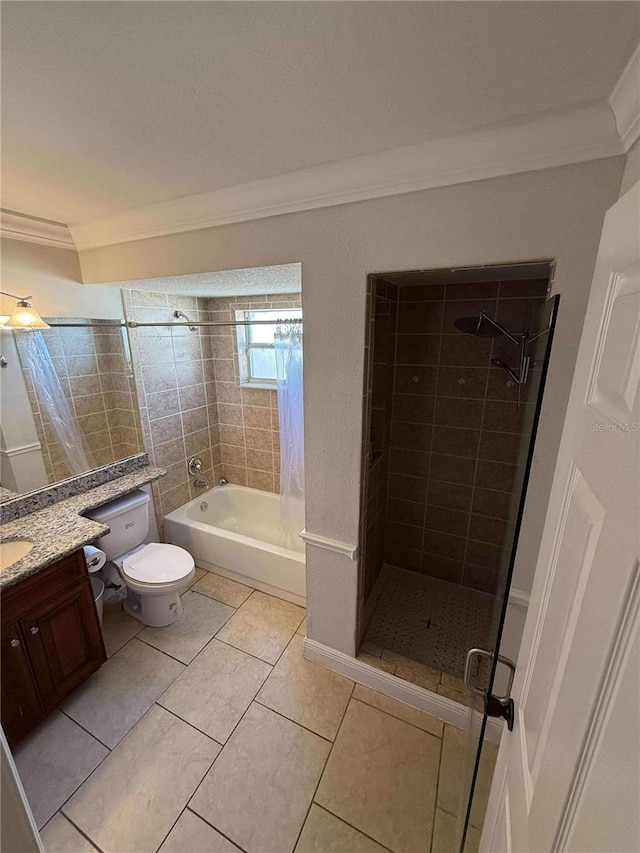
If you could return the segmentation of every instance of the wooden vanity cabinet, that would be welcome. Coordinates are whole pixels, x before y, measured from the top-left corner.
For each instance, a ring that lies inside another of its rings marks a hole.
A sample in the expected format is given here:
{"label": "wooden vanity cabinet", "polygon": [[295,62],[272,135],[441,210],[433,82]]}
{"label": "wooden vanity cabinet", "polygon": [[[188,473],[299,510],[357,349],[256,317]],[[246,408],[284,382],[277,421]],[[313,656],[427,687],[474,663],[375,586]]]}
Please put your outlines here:
{"label": "wooden vanity cabinet", "polygon": [[78,551],[5,590],[0,601],[2,622],[1,643],[1,702],[2,724],[10,744],[17,742],[78,685],[99,668],[107,658],[82,551]]}

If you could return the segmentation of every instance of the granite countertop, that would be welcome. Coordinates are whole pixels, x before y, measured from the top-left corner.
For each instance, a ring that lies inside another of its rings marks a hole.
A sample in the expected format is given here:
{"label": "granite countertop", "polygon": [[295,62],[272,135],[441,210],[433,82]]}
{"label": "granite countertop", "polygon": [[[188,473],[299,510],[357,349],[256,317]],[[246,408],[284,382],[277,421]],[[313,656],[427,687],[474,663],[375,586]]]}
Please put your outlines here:
{"label": "granite countertop", "polygon": [[83,513],[126,494],[165,475],[166,470],[146,465],[137,470],[47,507],[0,525],[0,541],[24,539],[34,542],[34,546],[28,554],[0,573],[0,589],[4,589],[41,570],[109,532],[109,526],[83,517]]}

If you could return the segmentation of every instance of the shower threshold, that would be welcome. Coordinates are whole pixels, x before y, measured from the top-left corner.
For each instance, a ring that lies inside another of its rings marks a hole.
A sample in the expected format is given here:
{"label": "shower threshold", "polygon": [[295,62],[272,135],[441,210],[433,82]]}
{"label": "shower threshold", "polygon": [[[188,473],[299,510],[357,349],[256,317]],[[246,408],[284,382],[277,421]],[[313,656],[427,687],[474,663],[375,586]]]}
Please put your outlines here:
{"label": "shower threshold", "polygon": [[392,566],[384,566],[378,601],[359,651],[358,658],[406,680],[467,705],[469,695],[462,679],[466,655],[470,647],[483,647],[490,631],[494,600],[491,595]]}

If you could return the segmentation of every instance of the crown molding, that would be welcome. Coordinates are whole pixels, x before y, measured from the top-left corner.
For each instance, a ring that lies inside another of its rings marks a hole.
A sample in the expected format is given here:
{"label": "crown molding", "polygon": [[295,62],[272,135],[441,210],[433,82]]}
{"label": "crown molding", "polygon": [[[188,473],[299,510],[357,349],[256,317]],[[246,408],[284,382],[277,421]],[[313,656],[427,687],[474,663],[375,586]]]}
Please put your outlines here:
{"label": "crown molding", "polygon": [[36,218],[10,211],[1,210],[0,215],[0,237],[35,243],[71,250],[75,250],[75,245],[69,230],[66,225]]}
{"label": "crown molding", "polygon": [[431,140],[420,144],[347,159],[254,182],[179,198],[171,201],[127,211],[87,223],[70,225],[70,232],[79,251],[105,246],[330,206],[338,205],[512,174],[550,168],[623,154],[624,149],[617,132],[612,110],[605,101],[516,123],[494,127],[455,137]]}
{"label": "crown molding", "polygon": [[640,136],[640,43],[622,73],[609,99],[609,104],[615,116],[617,129],[625,151],[628,151]]}

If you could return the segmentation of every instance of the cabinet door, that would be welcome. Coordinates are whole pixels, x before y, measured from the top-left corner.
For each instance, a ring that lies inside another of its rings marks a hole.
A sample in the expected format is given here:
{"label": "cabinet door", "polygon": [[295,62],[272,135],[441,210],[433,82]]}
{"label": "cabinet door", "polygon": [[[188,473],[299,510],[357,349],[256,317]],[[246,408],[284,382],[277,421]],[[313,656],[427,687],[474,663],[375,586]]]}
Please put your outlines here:
{"label": "cabinet door", "polygon": [[90,582],[86,579],[77,584],[64,594],[44,604],[22,620],[22,629],[25,636],[39,689],[46,708],[51,708],[100,666],[106,658],[100,628],[95,609]]}
{"label": "cabinet door", "polygon": [[9,743],[14,743],[36,724],[44,712],[43,708],[35,683],[24,642],[18,622],[2,629],[0,644],[2,657],[1,678],[1,722]]}

